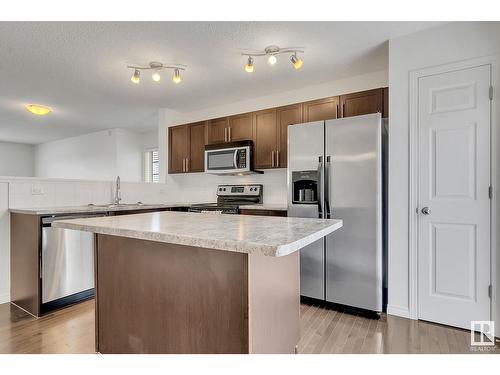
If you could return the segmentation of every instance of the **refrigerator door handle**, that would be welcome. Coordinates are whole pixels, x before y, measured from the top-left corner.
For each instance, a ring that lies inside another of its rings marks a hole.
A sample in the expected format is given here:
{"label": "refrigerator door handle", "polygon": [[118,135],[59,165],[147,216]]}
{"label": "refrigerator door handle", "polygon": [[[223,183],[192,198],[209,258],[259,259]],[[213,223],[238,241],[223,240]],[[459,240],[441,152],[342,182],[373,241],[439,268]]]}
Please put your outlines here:
{"label": "refrigerator door handle", "polygon": [[323,194],[324,194],[321,183],[322,179],[323,160],[323,156],[319,156],[318,159],[318,182],[319,180],[318,187],[318,199],[317,197],[318,203],[318,216],[319,218],[323,218],[322,204],[323,198]]}
{"label": "refrigerator door handle", "polygon": [[325,169],[325,184],[324,182],[325,190],[324,188],[325,194],[325,211],[326,213],[325,218],[329,219],[331,218],[330,203],[329,199],[330,197],[330,189],[329,185],[330,173],[330,168],[331,156],[327,156],[326,158]]}

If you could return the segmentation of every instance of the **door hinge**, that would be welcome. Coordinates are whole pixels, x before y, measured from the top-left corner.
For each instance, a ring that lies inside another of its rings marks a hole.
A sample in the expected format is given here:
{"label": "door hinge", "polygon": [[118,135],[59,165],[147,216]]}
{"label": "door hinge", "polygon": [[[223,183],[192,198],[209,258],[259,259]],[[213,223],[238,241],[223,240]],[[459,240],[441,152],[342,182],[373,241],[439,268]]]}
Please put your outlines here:
{"label": "door hinge", "polygon": [[489,186],[488,193],[489,199],[492,199],[493,197],[493,190],[492,186]]}
{"label": "door hinge", "polygon": [[493,100],[493,86],[489,86],[489,99],[492,100]]}
{"label": "door hinge", "polygon": [[491,300],[492,297],[492,285],[489,285],[488,288],[488,295]]}

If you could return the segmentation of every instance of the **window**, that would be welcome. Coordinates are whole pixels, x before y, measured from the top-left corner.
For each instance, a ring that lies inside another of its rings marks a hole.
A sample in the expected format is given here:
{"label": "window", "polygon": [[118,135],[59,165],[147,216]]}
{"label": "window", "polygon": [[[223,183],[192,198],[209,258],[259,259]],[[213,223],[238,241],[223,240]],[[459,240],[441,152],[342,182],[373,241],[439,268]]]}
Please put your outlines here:
{"label": "window", "polygon": [[159,183],[159,154],[157,149],[153,149],[149,150],[146,150],[144,154],[144,182],[148,182]]}

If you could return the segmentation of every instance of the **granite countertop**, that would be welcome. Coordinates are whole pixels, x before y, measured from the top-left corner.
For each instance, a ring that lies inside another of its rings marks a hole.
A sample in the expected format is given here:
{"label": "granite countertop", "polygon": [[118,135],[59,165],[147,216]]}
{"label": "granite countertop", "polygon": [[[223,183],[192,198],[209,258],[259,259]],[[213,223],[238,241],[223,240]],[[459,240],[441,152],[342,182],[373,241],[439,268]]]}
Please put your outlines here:
{"label": "granite countertop", "polygon": [[[36,208],[11,208],[10,212],[16,213],[38,215],[68,214],[81,213],[86,213],[109,212],[116,211],[139,210],[143,209],[144,210],[159,208],[164,208],[187,207],[197,204],[205,204],[211,202],[172,202],[168,203],[159,203],[127,204],[113,205],[113,204],[78,206],[52,207]],[[253,205],[243,205],[238,207],[247,210],[272,210],[287,211],[287,205],[273,204],[257,204]]]}
{"label": "granite countertop", "polygon": [[327,235],[342,227],[342,220],[280,217],[266,217],[246,215],[225,215],[206,213],[193,213],[164,211],[153,213],[55,221],[52,225],[57,227],[147,240],[228,251],[277,257],[290,254]]}
{"label": "granite countertop", "polygon": [[11,208],[9,212],[17,213],[39,215],[66,214],[81,213],[107,212],[114,211],[140,210],[142,209],[146,210],[150,209],[163,208],[187,207],[194,203],[180,203],[174,202],[172,203],[148,204],[144,203],[140,204],[100,205],[75,206],[57,207],[35,208]]}

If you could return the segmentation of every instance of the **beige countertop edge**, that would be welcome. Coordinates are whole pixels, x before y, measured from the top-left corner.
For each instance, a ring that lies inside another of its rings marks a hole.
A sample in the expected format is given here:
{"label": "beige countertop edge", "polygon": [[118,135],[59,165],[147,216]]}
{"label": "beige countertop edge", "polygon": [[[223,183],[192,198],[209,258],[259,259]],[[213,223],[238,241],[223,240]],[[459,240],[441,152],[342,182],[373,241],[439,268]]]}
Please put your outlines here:
{"label": "beige countertop edge", "polygon": [[125,229],[120,229],[97,227],[86,225],[74,224],[63,220],[52,223],[54,227],[92,232],[100,234],[139,239],[190,246],[207,248],[211,249],[259,255],[277,257],[285,256],[295,252],[321,238],[337,230],[343,226],[342,220],[339,220],[334,224],[315,233],[285,245],[269,245],[247,241],[222,240],[181,236],[155,232],[138,232],[137,230]]}

